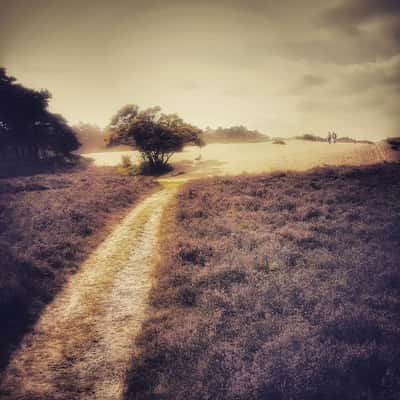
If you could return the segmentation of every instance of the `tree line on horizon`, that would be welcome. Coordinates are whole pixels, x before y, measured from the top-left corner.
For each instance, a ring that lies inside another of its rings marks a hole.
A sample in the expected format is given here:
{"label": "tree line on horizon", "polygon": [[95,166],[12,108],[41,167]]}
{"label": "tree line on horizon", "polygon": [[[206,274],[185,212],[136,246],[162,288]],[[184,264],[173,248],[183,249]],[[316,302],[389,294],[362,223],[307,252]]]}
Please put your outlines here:
{"label": "tree line on horizon", "polygon": [[[48,110],[51,95],[49,91],[29,89],[18,83],[14,77],[7,75],[6,70],[0,67],[0,159],[19,162],[36,162],[57,156],[70,157],[71,153],[80,149],[80,153],[95,151],[119,145],[127,145],[137,149],[151,170],[161,170],[165,168],[173,154],[182,150],[185,145],[192,144],[200,146],[210,143],[228,143],[265,142],[271,140],[269,136],[256,130],[251,130],[242,125],[225,128],[221,127],[214,129],[207,127],[204,131],[185,121],[176,114],[164,114],[159,106],[141,109],[135,104],[125,105],[114,115],[106,128],[102,129],[96,125],[83,122],[70,126],[62,115],[53,113]],[[294,138],[315,141],[325,141],[325,138],[310,134],[305,134]],[[352,143],[366,142],[344,137],[337,141]]]}
{"label": "tree line on horizon", "polygon": [[257,130],[250,130],[246,127],[242,125],[237,126],[232,126],[227,128],[219,127],[214,129],[207,127],[204,132],[204,141],[207,143],[229,143],[252,142],[265,142],[271,139],[269,136],[260,132]]}

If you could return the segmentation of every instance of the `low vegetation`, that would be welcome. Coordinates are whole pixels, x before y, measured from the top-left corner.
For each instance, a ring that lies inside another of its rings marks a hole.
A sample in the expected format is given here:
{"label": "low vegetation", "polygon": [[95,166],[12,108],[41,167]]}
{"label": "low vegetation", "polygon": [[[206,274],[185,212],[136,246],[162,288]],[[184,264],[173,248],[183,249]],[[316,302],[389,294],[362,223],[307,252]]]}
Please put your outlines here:
{"label": "low vegetation", "polygon": [[286,143],[283,139],[277,138],[273,140],[272,143],[272,144],[285,145]]}
{"label": "low vegetation", "polygon": [[373,142],[368,140],[360,140],[352,138],[348,136],[343,136],[345,137],[341,137],[337,138],[337,142],[340,143],[351,143],[356,144],[354,143],[365,144],[373,144]]}
{"label": "low vegetation", "polygon": [[203,138],[206,143],[228,143],[265,142],[269,140],[268,136],[256,130],[250,130],[244,126],[233,126],[228,128],[224,128],[220,127],[216,129],[209,128],[205,130]]}
{"label": "low vegetation", "polygon": [[78,169],[55,173],[41,174],[33,176],[0,179],[0,324],[2,328],[0,334],[0,370],[4,367],[11,352],[23,334],[34,322],[43,308],[55,295],[65,282],[68,276],[74,272],[85,258],[106,235],[113,224],[117,223],[127,209],[144,194],[156,185],[146,178],[133,178],[120,175],[114,169],[89,167],[85,170]]}
{"label": "low vegetation", "polygon": [[391,148],[392,149],[398,151],[400,151],[400,137],[391,137],[393,138],[388,138],[387,141]]}
{"label": "low vegetation", "polygon": [[147,320],[137,341],[137,350],[128,379],[128,399],[289,399],[396,399],[400,390],[400,302],[399,240],[400,235],[400,164],[388,164],[356,168],[317,169],[306,173],[277,173],[255,177],[217,178],[190,183],[182,189],[173,208],[168,212],[164,229],[165,239]]}
{"label": "low vegetation", "polygon": [[324,142],[328,140],[324,138],[316,135],[310,134],[302,134],[304,135],[296,136],[296,139],[300,140],[313,141]]}
{"label": "low vegetation", "polygon": [[[337,143],[348,143],[357,144],[355,143],[364,144],[373,144],[373,142],[368,140],[360,140],[352,138],[348,136],[341,136],[343,137],[338,137],[336,140]],[[316,142],[326,142],[327,140],[326,138],[319,136],[311,134],[304,134],[302,135],[294,137],[299,140],[313,141]]]}

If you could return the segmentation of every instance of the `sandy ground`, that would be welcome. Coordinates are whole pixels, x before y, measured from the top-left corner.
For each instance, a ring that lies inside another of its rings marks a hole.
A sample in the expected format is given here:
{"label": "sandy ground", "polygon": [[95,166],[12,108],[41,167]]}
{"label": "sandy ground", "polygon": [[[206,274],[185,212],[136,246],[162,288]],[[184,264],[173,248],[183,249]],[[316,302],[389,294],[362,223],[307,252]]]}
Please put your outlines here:
{"label": "sandy ground", "polygon": [[84,263],[78,273],[72,276],[67,286],[45,310],[32,332],[25,337],[19,349],[14,355],[5,375],[0,390],[0,398],[25,400],[42,399],[87,399],[116,400],[123,397],[125,374],[134,350],[133,346],[134,340],[142,321],[148,292],[151,286],[151,274],[157,252],[158,233],[163,209],[174,194],[175,188],[170,186],[148,197],[130,212],[115,230]]}
{"label": "sandy ground", "polygon": [[[333,165],[360,165],[371,164],[391,159],[391,155],[388,151],[386,145],[382,142],[375,144],[339,144],[331,145],[327,143],[293,140],[288,140],[284,146],[270,143],[212,144],[205,146],[201,151],[201,160],[196,160],[199,156],[200,152],[198,147],[190,146],[180,153],[175,154],[172,159],[172,163],[179,174],[179,179],[183,180],[216,175],[236,175],[244,173],[253,173],[270,172],[276,170],[295,170],[302,171],[316,166]],[[139,152],[133,151],[93,153],[85,155],[94,160],[95,164],[112,166],[120,164],[122,155],[129,155],[133,162],[140,162]]]}

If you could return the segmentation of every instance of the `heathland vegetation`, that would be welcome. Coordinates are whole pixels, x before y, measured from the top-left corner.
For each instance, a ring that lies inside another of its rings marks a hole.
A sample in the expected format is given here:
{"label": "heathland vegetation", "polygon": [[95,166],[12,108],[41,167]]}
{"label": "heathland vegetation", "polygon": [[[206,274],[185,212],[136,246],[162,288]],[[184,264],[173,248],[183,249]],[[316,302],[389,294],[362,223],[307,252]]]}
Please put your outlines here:
{"label": "heathland vegetation", "polygon": [[313,399],[396,399],[400,389],[400,356],[399,323],[400,273],[398,268],[400,231],[400,164],[383,164],[369,167],[316,169],[305,173],[275,173],[253,177],[216,178],[189,183],[179,193],[176,203],[167,214],[160,262],[156,271],[156,284],[151,293],[151,307],[141,333],[136,342],[139,351],[133,359],[128,381],[130,399]]}
{"label": "heathland vegetation", "polygon": [[31,176],[0,179],[0,324],[2,328],[0,334],[0,370],[6,365],[10,353],[18,343],[21,337],[36,320],[45,306],[64,285],[68,276],[76,271],[82,262],[105,237],[110,230],[133,204],[157,185],[146,178],[136,178],[121,176],[113,168],[77,167],[57,174],[51,173]]}
{"label": "heathland vegetation", "polygon": [[269,140],[268,136],[256,130],[250,130],[244,126],[234,126],[226,128],[219,127],[216,129],[207,128],[204,132],[203,138],[205,143],[228,143],[261,142],[265,142]]}

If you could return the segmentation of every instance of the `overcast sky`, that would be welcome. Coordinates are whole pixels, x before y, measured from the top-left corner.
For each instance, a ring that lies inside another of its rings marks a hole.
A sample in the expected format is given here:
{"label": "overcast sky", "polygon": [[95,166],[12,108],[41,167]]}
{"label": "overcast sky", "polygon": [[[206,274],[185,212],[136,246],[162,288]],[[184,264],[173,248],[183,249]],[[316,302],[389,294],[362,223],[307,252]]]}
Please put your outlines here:
{"label": "overcast sky", "polygon": [[243,124],[274,136],[288,136],[308,132],[325,135],[328,130],[334,129],[341,135],[378,139],[400,134],[400,0],[350,0],[328,1],[313,0],[213,1],[145,0],[141,1],[101,0],[95,1],[73,0],[0,0],[0,63],[25,86],[48,89],[53,95],[51,109],[62,114],[72,123],[82,121],[106,125],[113,114],[124,104],[135,103],[143,107],[159,105],[167,112],[176,112],[188,121],[203,128]]}

